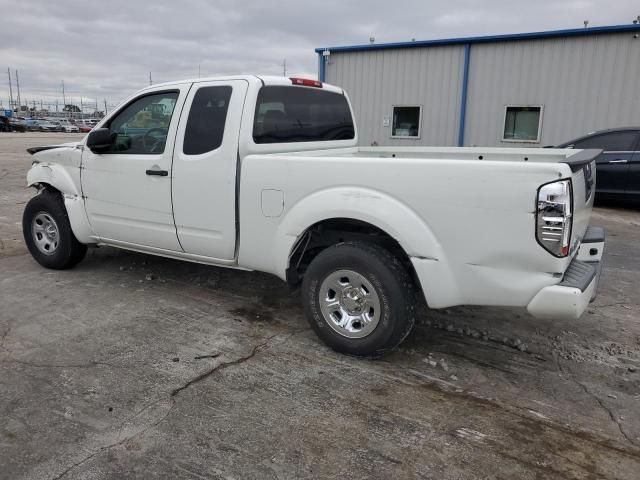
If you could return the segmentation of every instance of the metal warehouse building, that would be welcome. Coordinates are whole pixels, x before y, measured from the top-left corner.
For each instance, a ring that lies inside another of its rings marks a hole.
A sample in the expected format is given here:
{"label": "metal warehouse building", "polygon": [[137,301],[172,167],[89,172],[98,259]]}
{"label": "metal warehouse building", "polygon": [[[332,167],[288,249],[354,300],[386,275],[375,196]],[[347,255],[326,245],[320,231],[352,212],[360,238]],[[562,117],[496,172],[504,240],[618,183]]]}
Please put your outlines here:
{"label": "metal warehouse building", "polygon": [[319,59],[319,79],[343,87],[348,93],[354,107],[361,145],[508,146],[518,145],[537,146],[557,144],[594,130],[640,124],[640,24],[624,25],[505,35],[320,48],[316,49]]}

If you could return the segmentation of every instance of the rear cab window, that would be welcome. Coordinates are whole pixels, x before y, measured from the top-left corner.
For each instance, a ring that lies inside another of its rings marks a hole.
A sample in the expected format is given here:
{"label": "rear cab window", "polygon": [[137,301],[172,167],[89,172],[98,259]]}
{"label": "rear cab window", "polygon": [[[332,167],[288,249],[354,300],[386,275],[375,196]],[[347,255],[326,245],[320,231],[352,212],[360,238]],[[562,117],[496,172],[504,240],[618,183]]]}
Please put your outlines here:
{"label": "rear cab window", "polygon": [[346,97],[342,94],[311,87],[289,86],[263,86],[259,92],[256,105],[253,129],[253,139],[256,144],[287,143],[346,140],[355,139],[355,130],[352,116]]}

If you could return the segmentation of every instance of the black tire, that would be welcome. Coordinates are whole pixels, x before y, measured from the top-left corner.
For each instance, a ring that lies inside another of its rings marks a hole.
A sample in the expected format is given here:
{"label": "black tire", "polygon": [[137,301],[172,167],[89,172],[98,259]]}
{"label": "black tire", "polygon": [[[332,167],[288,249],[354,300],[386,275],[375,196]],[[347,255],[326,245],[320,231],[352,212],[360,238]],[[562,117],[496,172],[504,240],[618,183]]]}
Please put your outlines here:
{"label": "black tire", "polygon": [[[73,234],[65,206],[60,193],[44,190],[39,194],[32,198],[27,204],[24,211],[22,223],[25,242],[31,254],[38,263],[47,268],[60,270],[70,268],[77,264],[86,256],[87,246],[79,242]],[[54,220],[58,230],[57,239],[57,246],[52,253],[46,254],[38,248],[32,227],[34,219],[41,213],[47,214]]]}
{"label": "black tire", "polygon": [[[302,285],[303,302],[306,316],[312,328],[323,341],[335,351],[357,356],[378,357],[387,353],[399,345],[410,332],[415,322],[415,289],[412,279],[398,258],[380,246],[363,242],[344,242],[325,249],[314,258],[305,273]],[[339,270],[353,271],[365,278],[373,287],[379,299],[380,308],[379,320],[373,331],[361,338],[349,338],[337,332],[325,318],[320,305],[321,286],[325,279]]]}

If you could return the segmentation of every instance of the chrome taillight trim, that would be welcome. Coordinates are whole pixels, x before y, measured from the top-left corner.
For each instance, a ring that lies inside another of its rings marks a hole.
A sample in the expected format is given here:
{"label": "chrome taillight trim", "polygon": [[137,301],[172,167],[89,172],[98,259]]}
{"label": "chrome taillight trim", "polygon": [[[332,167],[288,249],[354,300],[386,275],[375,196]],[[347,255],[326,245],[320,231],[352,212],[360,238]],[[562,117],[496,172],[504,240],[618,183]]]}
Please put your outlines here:
{"label": "chrome taillight trim", "polygon": [[573,191],[571,179],[562,179],[539,186],[536,197],[536,222],[535,230],[536,240],[546,251],[559,258],[563,258],[569,255],[570,249],[573,214]]}

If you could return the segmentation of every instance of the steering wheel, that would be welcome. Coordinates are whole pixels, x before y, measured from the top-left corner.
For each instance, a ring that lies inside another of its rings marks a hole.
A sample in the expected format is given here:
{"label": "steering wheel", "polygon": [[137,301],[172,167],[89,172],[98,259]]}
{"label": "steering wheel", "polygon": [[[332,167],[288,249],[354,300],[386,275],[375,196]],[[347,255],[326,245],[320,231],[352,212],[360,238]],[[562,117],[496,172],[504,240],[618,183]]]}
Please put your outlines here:
{"label": "steering wheel", "polygon": [[156,131],[160,132],[165,137],[168,130],[164,128],[154,127],[146,131],[142,137],[142,142],[144,150],[153,153],[158,146],[161,141],[162,140],[151,135],[151,133]]}

